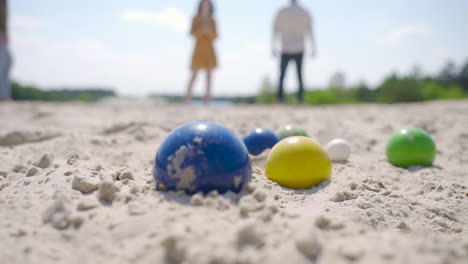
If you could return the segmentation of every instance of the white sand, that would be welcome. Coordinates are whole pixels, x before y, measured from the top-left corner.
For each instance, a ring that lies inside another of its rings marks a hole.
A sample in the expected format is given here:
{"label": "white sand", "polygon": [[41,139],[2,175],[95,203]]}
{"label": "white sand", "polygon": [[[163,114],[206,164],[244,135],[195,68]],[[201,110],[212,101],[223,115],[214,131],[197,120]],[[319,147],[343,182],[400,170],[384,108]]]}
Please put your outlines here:
{"label": "white sand", "polygon": [[[357,106],[296,108],[290,107],[250,107],[212,108],[157,105],[149,101],[112,100],[95,105],[26,103],[0,105],[0,146],[0,153],[0,263],[7,263],[312,263],[467,263],[468,255],[468,166],[468,101],[438,102],[425,104],[382,106]],[[230,193],[221,196],[217,194],[188,196],[181,193],[162,193],[154,191],[152,164],[157,148],[172,129],[186,121],[207,120],[220,122],[240,135],[255,127],[278,128],[287,123],[302,124],[321,145],[338,136],[351,142],[353,153],[349,163],[333,165],[333,179],[312,190],[297,191],[283,188],[264,177],[265,154],[252,160],[254,168],[253,181],[240,196]],[[405,170],[387,164],[384,153],[386,142],[390,134],[403,126],[421,127],[432,134],[438,149],[436,167]]]}

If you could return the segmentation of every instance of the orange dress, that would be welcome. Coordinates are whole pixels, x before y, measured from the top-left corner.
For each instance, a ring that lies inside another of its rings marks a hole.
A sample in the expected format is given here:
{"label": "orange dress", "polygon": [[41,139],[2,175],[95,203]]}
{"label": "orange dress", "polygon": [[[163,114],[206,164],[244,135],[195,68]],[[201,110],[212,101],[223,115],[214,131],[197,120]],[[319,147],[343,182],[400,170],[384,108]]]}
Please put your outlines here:
{"label": "orange dress", "polygon": [[205,19],[199,16],[195,16],[192,21],[191,31],[190,33],[196,40],[195,48],[193,53],[191,65],[191,70],[197,70],[202,69],[209,70],[213,69],[217,67],[217,61],[213,45],[213,41],[217,38],[216,22],[211,18]]}

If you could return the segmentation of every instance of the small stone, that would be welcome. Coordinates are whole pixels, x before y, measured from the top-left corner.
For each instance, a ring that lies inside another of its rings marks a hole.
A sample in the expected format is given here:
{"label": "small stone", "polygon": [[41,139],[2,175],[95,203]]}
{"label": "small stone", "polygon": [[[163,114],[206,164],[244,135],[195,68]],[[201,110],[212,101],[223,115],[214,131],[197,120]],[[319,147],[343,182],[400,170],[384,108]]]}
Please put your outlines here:
{"label": "small stone", "polygon": [[134,187],[131,187],[130,192],[131,194],[136,195],[140,192],[140,187],[136,186],[132,186]]}
{"label": "small stone", "polygon": [[219,195],[218,191],[215,190],[210,192],[206,195],[208,196],[206,197],[217,198]]}
{"label": "small stone", "polygon": [[346,197],[343,192],[337,192],[330,200],[334,202],[341,202],[346,201]]}
{"label": "small stone", "polygon": [[15,237],[23,237],[27,235],[27,231],[21,228],[19,229],[15,232],[12,232],[11,235]]}
{"label": "small stone", "polygon": [[68,158],[67,163],[69,165],[73,165],[79,158],[78,154],[73,154]]}
{"label": "small stone", "polygon": [[254,173],[257,174],[262,175],[263,173],[262,169],[258,167],[254,167],[253,170]]}
{"label": "small stone", "polygon": [[278,206],[275,204],[270,204],[266,207],[266,211],[267,210],[272,214],[276,214],[279,210]]}
{"label": "small stone", "polygon": [[128,185],[130,181],[129,179],[124,179],[122,182],[123,185]]}
{"label": "small stone", "polygon": [[246,188],[246,189],[249,193],[253,193],[255,191],[256,187],[252,182],[251,182],[247,184],[245,188]]}
{"label": "small stone", "polygon": [[37,167],[44,169],[48,168],[51,164],[53,159],[52,158],[50,155],[46,154],[44,154],[41,158],[35,165]]}
{"label": "small stone", "polygon": [[27,177],[31,177],[36,175],[39,171],[40,170],[36,167],[32,167],[27,171],[26,176]]}
{"label": "small stone", "polygon": [[95,178],[87,177],[80,175],[76,175],[73,179],[72,184],[72,188],[79,191],[83,193],[89,193],[94,191],[98,189],[99,187],[99,180]]}
{"label": "small stone", "polygon": [[86,197],[86,198],[80,201],[77,206],[77,210],[80,211],[86,211],[99,207],[99,205],[98,201],[91,197]]}
{"label": "small stone", "polygon": [[356,199],[357,197],[357,195],[356,194],[344,191],[345,192],[339,192],[335,193],[335,194],[330,200],[337,203],[342,202],[349,200]]}
{"label": "small stone", "polygon": [[241,215],[244,212],[248,213],[249,212],[254,212],[260,210],[264,207],[264,204],[257,201],[253,196],[249,195],[248,196],[244,196],[240,199],[239,203],[239,207],[241,211]]}
{"label": "small stone", "polygon": [[322,246],[316,238],[312,236],[306,236],[308,237],[303,236],[303,237],[297,239],[295,244],[298,251],[302,253],[305,257],[312,259],[316,259],[320,254],[322,250]]}
{"label": "small stone", "polygon": [[26,167],[20,164],[18,164],[13,168],[13,172],[18,173],[22,172],[26,172]]}
{"label": "small stone", "polygon": [[121,172],[119,171],[117,171],[111,174],[111,178],[115,181],[121,180],[120,179]]}
{"label": "small stone", "polygon": [[264,244],[264,234],[261,233],[258,229],[254,223],[247,223],[240,227],[237,232],[237,243],[239,247],[252,246],[256,247],[257,248],[261,248]]}
{"label": "small stone", "polygon": [[329,225],[329,229],[332,230],[336,230],[334,231],[340,230],[345,228],[345,224],[343,223],[333,223]]}
{"label": "small stone", "polygon": [[185,258],[186,252],[185,248],[180,245],[180,242],[178,237],[174,236],[170,236],[161,241],[161,245],[164,250],[164,254],[166,262],[172,264],[179,264],[183,262],[184,262]]}
{"label": "small stone", "polygon": [[66,171],[65,173],[64,171],[64,176],[68,176],[67,177],[72,175],[74,173],[71,171]]}
{"label": "small stone", "polygon": [[387,196],[391,194],[391,191],[388,190],[383,193],[382,194],[383,196]]}
{"label": "small stone", "polygon": [[136,196],[130,195],[132,194],[128,194],[122,197],[118,197],[119,199],[124,201],[124,203],[128,203],[136,198],[134,197]]}
{"label": "small stone", "polygon": [[258,202],[264,202],[267,198],[268,197],[267,193],[260,189],[254,191],[253,196]]}
{"label": "small stone", "polygon": [[217,201],[217,200],[211,197],[206,197],[204,200],[204,205],[208,206],[209,207],[216,207]]}
{"label": "small stone", "polygon": [[101,165],[97,165],[93,170],[98,172],[104,170],[104,169]]}
{"label": "small stone", "polygon": [[339,255],[340,255],[344,258],[350,262],[355,262],[357,261],[365,255],[365,252],[360,249],[350,247],[348,248],[341,248],[339,251]]}
{"label": "small stone", "polygon": [[354,182],[351,182],[349,185],[351,189],[352,190],[356,190],[358,186],[358,184]]}
{"label": "small stone", "polygon": [[2,177],[6,178],[8,174],[6,171],[0,171],[0,177]]}
{"label": "small stone", "polygon": [[132,173],[128,172],[123,172],[125,173],[121,173],[118,177],[118,181],[119,180],[121,181],[126,179],[131,180],[135,180],[135,179]]}
{"label": "small stone", "polygon": [[114,182],[108,180],[104,180],[106,181],[101,182],[98,194],[99,199],[106,202],[111,203],[114,201],[116,192],[120,191],[119,190],[118,188],[114,183]]}
{"label": "small stone", "polygon": [[8,182],[3,182],[5,183],[1,183],[0,186],[0,191],[9,186],[10,186],[10,183]]}
{"label": "small stone", "polygon": [[80,228],[83,224],[85,220],[83,216],[74,216],[70,218],[70,224],[76,229]]}
{"label": "small stone", "polygon": [[396,226],[396,228],[400,229],[401,230],[410,230],[410,227],[403,221],[399,222]]}
{"label": "small stone", "polygon": [[329,221],[331,220],[322,216],[321,216],[317,218],[315,222],[316,226],[321,229],[327,229],[329,226],[331,221]]}
{"label": "small stone", "polygon": [[191,204],[195,206],[202,206],[204,203],[204,199],[201,194],[196,194],[192,196],[191,200]]}
{"label": "small stone", "polygon": [[46,210],[43,215],[43,222],[46,224],[51,224],[55,229],[62,230],[68,228],[71,222],[70,220],[70,216],[72,212],[70,208],[70,203],[68,199],[64,196],[60,195],[60,196],[56,197],[54,202]]}

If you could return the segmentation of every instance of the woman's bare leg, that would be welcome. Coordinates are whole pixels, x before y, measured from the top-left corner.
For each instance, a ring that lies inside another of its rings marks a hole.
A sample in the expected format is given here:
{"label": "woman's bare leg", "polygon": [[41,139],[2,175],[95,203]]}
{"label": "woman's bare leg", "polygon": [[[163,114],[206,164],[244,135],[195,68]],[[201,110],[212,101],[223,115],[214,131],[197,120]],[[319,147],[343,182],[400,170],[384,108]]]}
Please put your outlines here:
{"label": "woman's bare leg", "polygon": [[206,74],[206,93],[204,99],[205,104],[209,104],[211,101],[211,75],[211,70],[207,70]]}
{"label": "woman's bare leg", "polygon": [[187,90],[186,95],[184,99],[185,104],[186,103],[192,100],[192,95],[193,87],[197,77],[198,72],[197,70],[193,70],[192,73],[191,79],[190,79]]}

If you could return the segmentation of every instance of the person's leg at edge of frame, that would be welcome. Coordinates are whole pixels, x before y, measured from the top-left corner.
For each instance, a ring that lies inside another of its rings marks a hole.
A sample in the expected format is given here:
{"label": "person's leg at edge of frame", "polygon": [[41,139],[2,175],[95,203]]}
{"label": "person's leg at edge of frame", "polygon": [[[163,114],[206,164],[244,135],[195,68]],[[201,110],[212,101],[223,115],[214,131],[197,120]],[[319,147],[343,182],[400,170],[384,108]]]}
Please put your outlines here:
{"label": "person's leg at edge of frame", "polygon": [[11,65],[11,57],[7,47],[2,44],[0,44],[0,57],[1,62],[0,65],[0,100],[5,101],[11,100],[11,87],[9,78],[9,74]]}
{"label": "person's leg at edge of frame", "polygon": [[303,103],[304,105],[304,95],[303,76],[302,72],[303,64],[303,53],[301,53],[297,55],[296,54],[295,59],[296,63],[297,75],[299,86],[298,95],[298,104],[302,105]]}
{"label": "person's leg at edge of frame", "polygon": [[3,47],[0,46],[0,101],[2,101],[6,100],[7,94],[7,93],[6,81],[4,80],[6,75],[6,61],[4,57]]}
{"label": "person's leg at edge of frame", "polygon": [[204,99],[204,103],[207,104],[209,104],[211,101],[211,91],[212,77],[212,73],[211,69],[207,69],[206,74],[206,91]]}
{"label": "person's leg at edge of frame", "polygon": [[5,79],[7,90],[7,95],[9,100],[12,100],[12,93],[11,82],[10,77],[11,69],[13,62],[12,57],[10,52],[7,47],[7,50],[8,62],[7,69]]}
{"label": "person's leg at edge of frame", "polygon": [[184,102],[187,103],[191,101],[192,99],[193,87],[197,77],[198,73],[198,71],[197,70],[193,70],[192,73],[192,75],[187,88],[187,92],[185,98],[184,97]]}
{"label": "person's leg at edge of frame", "polygon": [[282,54],[281,56],[280,69],[280,74],[279,87],[277,97],[277,102],[280,103],[284,103],[284,81],[287,68],[289,61],[289,56],[285,54]]}

